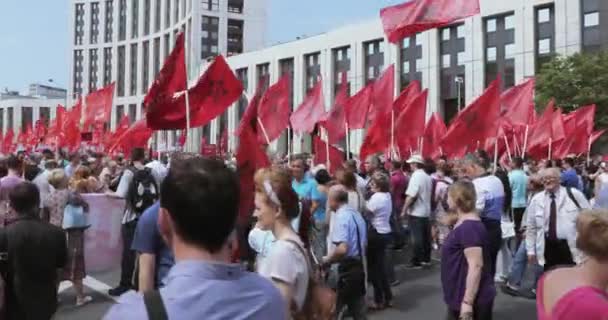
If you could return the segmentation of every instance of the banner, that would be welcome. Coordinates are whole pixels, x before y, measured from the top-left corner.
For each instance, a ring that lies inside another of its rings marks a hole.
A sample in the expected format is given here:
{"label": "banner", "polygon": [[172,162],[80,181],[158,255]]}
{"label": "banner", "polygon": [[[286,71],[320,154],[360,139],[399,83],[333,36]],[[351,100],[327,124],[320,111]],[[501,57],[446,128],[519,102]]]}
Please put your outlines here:
{"label": "banner", "polygon": [[103,194],[82,194],[83,198],[89,203],[89,221],[91,225],[85,232],[85,262],[88,272],[99,272],[108,271],[114,269],[120,265],[122,249],[121,233],[122,219],[125,207],[125,200],[123,199],[109,197]]}

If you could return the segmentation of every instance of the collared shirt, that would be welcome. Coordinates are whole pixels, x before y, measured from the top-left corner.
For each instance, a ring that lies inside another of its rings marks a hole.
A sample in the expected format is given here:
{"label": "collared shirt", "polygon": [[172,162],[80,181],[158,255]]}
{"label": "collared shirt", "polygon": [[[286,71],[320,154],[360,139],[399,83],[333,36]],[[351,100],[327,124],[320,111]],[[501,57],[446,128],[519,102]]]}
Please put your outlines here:
{"label": "collared shirt", "polygon": [[[348,249],[346,256],[349,257],[358,257],[362,255],[359,250],[359,246],[364,253],[367,242],[367,234],[365,221],[359,212],[348,205],[344,205],[339,208],[333,216],[332,221],[334,225],[329,236],[332,242],[336,245],[342,243],[346,243]],[[356,243],[359,237],[359,245]]]}
{"label": "collared shirt", "polygon": [[517,169],[512,171],[508,174],[510,186],[512,191],[512,201],[511,208],[525,208],[527,203],[527,199],[526,195],[528,178],[524,171],[520,169]]}
{"label": "collared shirt", "polygon": [[394,212],[400,213],[402,209],[405,200],[404,197],[405,192],[408,185],[408,177],[400,169],[395,171],[391,172],[391,178],[390,182],[391,188],[391,195],[393,203],[393,208]]}
{"label": "collared shirt", "polygon": [[415,199],[410,209],[410,215],[417,217],[429,217],[431,213],[432,180],[430,176],[422,169],[417,169],[412,174],[405,193],[406,195]]}
{"label": "collared shirt", "polygon": [[[242,320],[258,320],[287,319],[285,304],[281,295],[278,290],[271,282],[256,274],[244,271],[240,265],[233,265],[205,262],[198,260],[188,260],[178,262],[171,270],[168,277],[166,287],[159,289],[161,294],[169,319]],[[148,316],[141,294],[130,292],[121,297],[118,303],[111,308],[104,318],[108,320],[116,319],[147,320]]]}
{"label": "collared shirt", "polygon": [[391,232],[390,221],[390,217],[392,213],[392,202],[390,193],[386,192],[374,192],[366,204],[368,211],[370,211],[372,216],[371,219],[371,223],[375,230],[380,234],[387,234]]}
{"label": "collared shirt", "polygon": [[[558,239],[562,240],[566,240],[571,236],[576,236],[576,221],[580,210],[578,208],[570,199],[565,188],[559,188],[557,192],[555,192],[556,210],[556,215],[557,219],[556,224],[556,234]],[[546,235],[549,235],[550,219],[551,213],[552,193],[544,191],[542,200],[543,218],[544,216],[543,227]]]}
{"label": "collared shirt", "polygon": [[561,184],[565,187],[575,188],[579,189],[579,181],[578,176],[575,169],[571,168],[566,170],[561,174]]}
{"label": "collared shirt", "polygon": [[305,175],[303,179],[299,182],[295,179],[292,180],[292,187],[297,194],[300,199],[312,199],[313,195],[313,190],[315,190],[317,186],[316,181],[312,178],[310,178]]}
{"label": "collared shirt", "polygon": [[501,181],[498,177],[491,175],[487,175],[475,179],[472,181],[475,187],[477,199],[476,204],[476,208],[479,212],[481,218],[500,222],[501,221],[504,208],[505,194],[503,185]]}

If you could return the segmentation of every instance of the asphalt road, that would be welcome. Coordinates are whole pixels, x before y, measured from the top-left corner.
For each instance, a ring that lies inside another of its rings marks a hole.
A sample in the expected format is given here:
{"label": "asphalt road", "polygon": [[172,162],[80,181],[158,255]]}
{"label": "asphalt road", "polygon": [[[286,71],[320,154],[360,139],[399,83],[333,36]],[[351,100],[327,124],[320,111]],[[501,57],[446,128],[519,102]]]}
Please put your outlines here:
{"label": "asphalt road", "polygon": [[[370,313],[370,320],[397,320],[409,319],[440,320],[445,319],[445,307],[442,298],[439,269],[439,265],[434,265],[430,270],[407,270],[398,266],[396,270],[401,284],[393,288],[395,297],[394,308],[375,313]],[[61,303],[55,319],[75,320],[86,319],[100,319],[114,301],[104,294],[102,289],[116,283],[119,277],[119,269],[107,273],[99,274],[94,274],[86,280],[88,294],[93,295],[94,301],[80,308],[72,307],[75,300],[73,288],[64,289],[60,295]],[[536,320],[535,302],[521,298],[515,298],[499,293],[494,305],[494,320]]]}

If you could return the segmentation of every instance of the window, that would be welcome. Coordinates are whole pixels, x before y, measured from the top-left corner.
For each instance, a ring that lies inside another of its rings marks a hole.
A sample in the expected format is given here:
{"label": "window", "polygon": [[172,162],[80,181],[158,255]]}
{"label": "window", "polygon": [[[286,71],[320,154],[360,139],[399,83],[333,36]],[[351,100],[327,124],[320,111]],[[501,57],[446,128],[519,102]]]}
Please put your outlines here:
{"label": "window", "polygon": [[488,47],[486,51],[486,57],[487,61],[491,61],[492,62],[496,61],[496,47]]}
{"label": "window", "polygon": [[416,69],[419,73],[420,72],[423,70],[423,60],[421,59],[417,59],[416,62]]}
{"label": "window", "polygon": [[442,39],[443,41],[447,41],[450,40],[450,28],[446,28],[442,30]]}
{"label": "window", "polygon": [[402,73],[409,73],[410,71],[410,62],[408,61],[404,61],[402,65]]}
{"label": "window", "polygon": [[515,44],[512,43],[510,44],[505,45],[505,59],[513,59],[515,55]]}
{"label": "window", "polygon": [[[44,122],[45,127],[48,127],[50,119],[50,107],[40,107],[39,110],[39,120],[42,120],[43,124]],[[0,123],[0,131],[2,127]],[[0,112],[0,119],[2,115]]]}
{"label": "window", "polygon": [[419,32],[415,37],[416,37],[416,44],[417,46],[421,46],[423,41],[422,36]]}
{"label": "window", "polygon": [[161,10],[162,0],[154,0],[155,2],[154,8],[155,12],[155,26],[154,28],[155,32],[159,32],[161,28]]}
{"label": "window", "polygon": [[460,67],[461,66],[465,64],[465,52],[458,52],[457,57],[457,63]]}
{"label": "window", "polygon": [[106,43],[111,42],[112,42],[113,32],[113,0],[106,0],[105,13],[105,32],[104,39]]}
{"label": "window", "polygon": [[103,80],[104,86],[110,84],[112,79],[112,48],[110,47],[108,48],[104,48],[104,55],[103,60],[104,58],[104,78]]}
{"label": "window", "polygon": [[203,0],[202,3],[202,8],[203,10],[214,11],[218,11],[219,9],[219,0]]}
{"label": "window", "polygon": [[551,52],[551,39],[542,39],[538,41],[538,53],[539,55],[550,54]]}
{"label": "window", "polygon": [[495,32],[496,30],[496,19],[490,19],[486,20],[486,32]]}
{"label": "window", "polygon": [[144,0],[144,35],[148,35],[150,32],[151,16],[150,18],[151,5],[150,0]]}
{"label": "window", "polygon": [[592,12],[584,14],[584,27],[591,27],[598,26],[599,24],[599,12]]}
{"label": "window", "polygon": [[408,48],[410,45],[410,38],[404,38],[402,44],[402,48]]}
{"label": "window", "polygon": [[144,94],[147,92],[149,81],[149,53],[150,55],[149,48],[149,43],[150,42],[147,41],[143,42],[142,54],[143,56],[142,70],[141,68],[142,74],[141,93]]}
{"label": "window", "polygon": [[73,68],[73,80],[72,78],[73,86],[73,92],[74,96],[78,96],[82,95],[82,83],[83,79],[82,75],[84,66],[83,65],[83,61],[84,57],[83,54],[83,50],[74,50],[74,55],[73,59],[74,63]]}
{"label": "window", "polygon": [[462,24],[457,27],[457,37],[460,38],[465,38],[465,26],[466,25]]}
{"label": "window", "polygon": [[138,49],[138,45],[137,43],[133,43],[130,47],[130,88],[129,92],[131,96],[133,96],[137,94],[137,65]]}
{"label": "window", "polygon": [[369,66],[371,67],[368,67],[368,80],[372,80],[375,79],[375,68],[373,66]]}
{"label": "window", "polygon": [[22,119],[21,124],[21,132],[25,132],[28,125],[33,125],[33,108],[31,107],[22,107],[21,110]]}
{"label": "window", "polygon": [[8,107],[7,110],[7,130],[12,130],[13,128],[14,120],[14,116],[13,107]]}
{"label": "window", "polygon": [[99,3],[97,2],[92,2],[90,5],[90,43],[93,44],[97,44],[98,40],[99,32]]}
{"label": "window", "polygon": [[515,25],[515,21],[513,13],[512,15],[505,16],[504,19],[505,26],[505,30],[509,30],[514,29]]}
{"label": "window", "polygon": [[451,65],[451,56],[448,54],[446,54],[442,56],[442,67],[445,68],[449,68]]}
{"label": "window", "polygon": [[243,0],[228,0],[228,12],[237,13],[241,14],[242,12],[243,14]]}
{"label": "window", "polygon": [[538,10],[538,23],[543,23],[550,22],[551,18],[550,17],[551,9],[549,8],[543,8]]}
{"label": "window", "polygon": [[136,118],[137,109],[137,105],[135,104],[130,104],[128,107],[128,111],[129,121],[131,124],[135,122]]}
{"label": "window", "polygon": [[167,29],[170,27],[171,23],[170,19],[171,15],[171,0],[164,0],[165,2],[165,29]]}
{"label": "window", "polygon": [[89,52],[89,92],[95,91],[97,89],[98,71],[98,53],[97,49],[90,49]]}
{"label": "window", "polygon": [[138,26],[139,28],[138,22],[139,14],[139,10],[138,3],[139,5],[139,0],[132,0],[131,3],[131,38],[133,39],[137,37],[138,37]]}
{"label": "window", "polygon": [[119,0],[119,31],[118,29],[119,35],[119,41],[124,41],[126,38],[126,27],[127,13],[127,9],[126,0]]}
{"label": "window", "polygon": [[84,18],[85,13],[84,12],[84,4],[82,3],[77,3],[75,7],[75,23],[74,44],[77,45],[81,45],[83,44],[84,34],[84,27],[85,23]]}
{"label": "window", "polygon": [[164,46],[165,50],[164,51],[164,55],[163,59],[166,59],[169,54],[171,50],[170,34],[166,34],[164,37]]}
{"label": "window", "polygon": [[125,58],[126,60],[125,46],[120,46],[118,47],[117,76],[117,96],[122,97],[125,95],[125,63],[126,65]]}
{"label": "window", "polygon": [[174,23],[177,23],[179,19],[179,0],[175,0],[174,3],[174,8],[173,6],[174,14]]}
{"label": "window", "polygon": [[156,38],[155,40],[154,38],[153,59],[153,65],[154,71],[153,76],[155,79],[159,72],[160,68],[160,38]]}

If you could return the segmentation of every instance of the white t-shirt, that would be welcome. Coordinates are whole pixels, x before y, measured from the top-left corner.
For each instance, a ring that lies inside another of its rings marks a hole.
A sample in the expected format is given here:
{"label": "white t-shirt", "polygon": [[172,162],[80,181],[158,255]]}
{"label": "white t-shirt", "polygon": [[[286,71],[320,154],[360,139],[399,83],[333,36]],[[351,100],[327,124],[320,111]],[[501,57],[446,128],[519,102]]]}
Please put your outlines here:
{"label": "white t-shirt", "polygon": [[305,300],[309,280],[308,263],[301,251],[293,243],[283,240],[277,240],[272,246],[269,254],[261,263],[258,269],[258,273],[264,277],[274,281],[280,281],[290,285],[293,289],[294,295],[294,299],[298,308],[301,309]]}
{"label": "white t-shirt", "polygon": [[386,192],[375,192],[367,202],[367,209],[372,212],[372,217],[371,222],[373,226],[379,234],[387,234],[391,232],[391,228],[389,222],[392,211],[392,204],[391,197],[390,193]]}
{"label": "white t-shirt", "polygon": [[417,217],[429,217],[431,212],[432,179],[423,169],[416,169],[413,173],[410,179],[406,193],[407,196],[416,198],[415,202],[411,205],[409,215]]}

